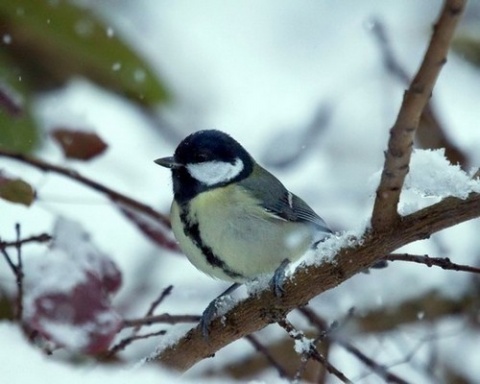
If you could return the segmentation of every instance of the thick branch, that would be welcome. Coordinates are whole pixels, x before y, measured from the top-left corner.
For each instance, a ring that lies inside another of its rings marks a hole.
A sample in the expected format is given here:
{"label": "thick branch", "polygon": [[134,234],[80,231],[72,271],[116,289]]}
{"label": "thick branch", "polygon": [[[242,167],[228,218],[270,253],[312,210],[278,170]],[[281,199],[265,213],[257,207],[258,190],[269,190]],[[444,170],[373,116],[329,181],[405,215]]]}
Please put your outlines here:
{"label": "thick branch", "polygon": [[408,172],[414,137],[421,115],[431,96],[434,85],[442,67],[446,62],[446,57],[453,34],[464,8],[465,0],[446,0],[442,9],[440,17],[435,27],[429,46],[419,69],[409,88],[406,92],[396,121],[390,132],[390,137],[380,184],[377,190],[372,219],[372,228],[377,231],[395,225],[400,219],[397,210],[401,190],[406,176]]}
{"label": "thick branch", "polygon": [[388,228],[381,232],[373,232],[365,236],[361,245],[343,249],[336,255],[334,262],[299,269],[291,280],[285,283],[286,293],[283,298],[276,298],[271,291],[264,291],[257,296],[248,298],[238,304],[224,316],[212,321],[208,342],[205,341],[199,328],[192,329],[178,342],[162,352],[158,359],[169,367],[184,371],[201,360],[212,355],[220,349],[232,342],[265,327],[280,317],[284,316],[293,309],[306,303],[316,296],[335,287],[352,276],[364,270],[388,254],[411,242],[428,238],[431,234],[454,225],[480,216],[480,194],[473,193],[466,199],[449,198],[401,219],[396,229]]}

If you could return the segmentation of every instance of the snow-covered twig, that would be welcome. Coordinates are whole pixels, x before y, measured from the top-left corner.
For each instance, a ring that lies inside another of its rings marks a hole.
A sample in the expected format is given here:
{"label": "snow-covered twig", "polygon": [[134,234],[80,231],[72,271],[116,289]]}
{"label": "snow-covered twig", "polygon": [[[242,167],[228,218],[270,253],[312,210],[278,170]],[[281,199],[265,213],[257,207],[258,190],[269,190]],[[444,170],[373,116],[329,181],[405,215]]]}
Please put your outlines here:
{"label": "snow-covered twig", "polygon": [[[334,366],[322,355],[318,351],[313,340],[306,338],[303,332],[299,331],[285,318],[277,322],[295,342],[295,351],[301,355],[302,359],[305,363],[310,359],[312,359],[323,365],[328,372],[338,378],[342,383],[352,383],[352,381],[345,376],[346,375]],[[297,375],[297,379],[300,379],[301,369],[305,366],[302,364]]]}
{"label": "snow-covered twig", "polygon": [[371,223],[374,231],[384,230],[388,228],[393,228],[400,220],[397,208],[403,183],[408,172],[414,137],[421,115],[431,96],[434,85],[442,67],[446,62],[446,57],[453,34],[465,6],[465,0],[446,0],[435,28],[428,48],[418,72],[405,93],[404,98],[395,123],[390,132],[390,136],[380,183],[377,189]]}

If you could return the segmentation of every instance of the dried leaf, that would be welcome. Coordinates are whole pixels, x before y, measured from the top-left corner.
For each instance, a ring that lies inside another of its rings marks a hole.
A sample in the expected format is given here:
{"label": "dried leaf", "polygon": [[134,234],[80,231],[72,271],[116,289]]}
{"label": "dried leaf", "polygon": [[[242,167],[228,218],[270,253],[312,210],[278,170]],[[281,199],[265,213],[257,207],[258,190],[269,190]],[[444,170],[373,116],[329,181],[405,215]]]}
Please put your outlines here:
{"label": "dried leaf", "polygon": [[70,158],[82,160],[89,160],[103,153],[108,146],[96,133],[75,130],[71,130],[59,128],[54,130],[52,133],[53,138],[58,142],[67,158]]}

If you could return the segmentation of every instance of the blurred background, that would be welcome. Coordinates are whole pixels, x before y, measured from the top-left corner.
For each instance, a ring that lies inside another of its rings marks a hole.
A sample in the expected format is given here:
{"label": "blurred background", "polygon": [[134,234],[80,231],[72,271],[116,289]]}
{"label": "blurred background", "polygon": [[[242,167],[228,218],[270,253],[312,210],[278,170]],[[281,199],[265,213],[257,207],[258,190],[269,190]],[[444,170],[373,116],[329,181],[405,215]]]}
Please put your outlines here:
{"label": "blurred background", "polygon": [[[72,169],[167,215],[172,197],[170,173],[152,163],[155,158],[171,155],[181,139],[194,130],[216,128],[231,134],[265,167],[277,175],[290,190],[302,197],[337,231],[362,230],[368,223],[390,128],[395,120],[405,88],[421,62],[442,3],[438,1],[279,1],[272,0],[229,2],[219,0],[185,1],[110,0],[42,1],[15,0],[0,3],[0,149],[32,155],[47,162]],[[353,316],[350,324],[340,331],[372,358],[412,382],[477,382],[480,370],[475,358],[480,352],[478,280],[471,274],[397,262],[384,269],[360,275],[315,299],[310,306],[329,323]],[[151,302],[170,284],[175,288],[157,311],[173,314],[200,314],[209,302],[229,285],[202,275],[181,255],[151,238],[138,218],[129,218],[103,194],[67,178],[0,156],[0,177],[23,179],[35,192],[33,202],[0,200],[0,235],[2,240],[15,238],[14,223],[20,223],[23,236],[51,232],[59,216],[79,222],[99,249],[115,262],[122,274],[122,285],[112,304],[126,318],[142,317]],[[417,148],[446,148],[446,158],[468,172],[480,164],[479,92],[480,34],[480,2],[470,2],[421,124],[416,141]],[[276,371],[248,342],[240,340],[190,370],[184,379],[212,376],[230,380],[280,380]],[[441,232],[401,251],[448,258],[459,264],[478,265],[480,258],[479,221],[475,220]],[[323,353],[354,382],[378,382],[371,370],[339,346],[325,346]],[[293,374],[300,362],[283,330],[271,326],[256,335]],[[131,365],[190,328],[192,324],[170,326],[166,335],[133,344],[121,353],[120,358]],[[15,280],[6,268],[0,267],[0,296],[10,297],[15,290]],[[40,257],[47,247],[38,243],[24,248],[25,262]],[[312,363],[304,379],[323,377],[329,382],[337,382]],[[308,332],[309,324],[300,314],[293,313],[290,320]],[[417,195],[421,207],[437,200]]]}

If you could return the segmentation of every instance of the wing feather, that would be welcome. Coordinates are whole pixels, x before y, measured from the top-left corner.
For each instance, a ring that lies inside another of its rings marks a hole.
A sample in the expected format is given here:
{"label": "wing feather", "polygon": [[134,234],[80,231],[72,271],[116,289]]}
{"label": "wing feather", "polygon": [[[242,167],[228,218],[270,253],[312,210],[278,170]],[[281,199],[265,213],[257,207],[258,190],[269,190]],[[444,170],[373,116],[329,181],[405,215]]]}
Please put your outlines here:
{"label": "wing feather", "polygon": [[288,191],[278,179],[270,173],[258,165],[255,165],[254,169],[250,177],[241,181],[240,185],[247,190],[256,198],[261,201],[265,210],[273,217],[283,220],[295,222],[302,222],[309,223],[315,226],[319,231],[331,233],[332,232],[322,218],[314,212],[310,206],[300,198],[294,194]]}

